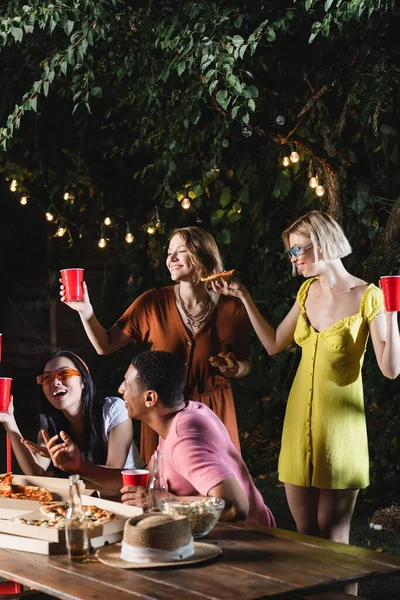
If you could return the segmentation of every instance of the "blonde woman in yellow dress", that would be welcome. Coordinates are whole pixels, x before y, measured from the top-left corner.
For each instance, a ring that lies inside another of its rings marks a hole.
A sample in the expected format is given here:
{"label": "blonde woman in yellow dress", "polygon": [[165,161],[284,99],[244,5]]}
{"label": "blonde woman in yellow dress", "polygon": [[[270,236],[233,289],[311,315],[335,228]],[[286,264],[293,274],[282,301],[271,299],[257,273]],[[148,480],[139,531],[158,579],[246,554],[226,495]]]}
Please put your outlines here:
{"label": "blonde woman in yellow dress", "polygon": [[293,307],[275,331],[263,318],[245,287],[234,281],[228,284],[218,280],[214,289],[220,293],[237,296],[244,304],[256,333],[270,356],[277,354],[294,340],[302,349],[302,357],[289,397],[284,424],[279,465],[279,479],[284,482],[289,505],[299,532],[348,543],[351,518],[359,489],[369,486],[369,466],[367,436],[361,371],[368,337],[370,333],[378,364],[384,376],[394,380],[400,372],[400,339],[396,312],[384,312],[381,289],[350,274],[343,265],[341,259],[351,253],[351,247],[338,223],[328,215],[319,211],[312,211],[299,219],[283,232],[283,240],[295,272],[307,278],[300,288]]}

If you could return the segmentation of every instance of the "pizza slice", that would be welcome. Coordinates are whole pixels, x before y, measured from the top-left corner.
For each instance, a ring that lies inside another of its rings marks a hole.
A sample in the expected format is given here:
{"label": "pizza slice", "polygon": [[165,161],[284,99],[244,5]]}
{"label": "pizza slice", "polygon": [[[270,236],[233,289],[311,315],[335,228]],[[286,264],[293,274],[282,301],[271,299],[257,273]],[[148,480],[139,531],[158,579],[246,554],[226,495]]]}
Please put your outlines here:
{"label": "pizza slice", "polygon": [[10,496],[12,492],[12,480],[13,474],[11,473],[0,474],[0,497],[10,497]]}
{"label": "pizza slice", "polygon": [[16,499],[22,499],[43,502],[48,502],[53,500],[53,496],[47,489],[35,486],[23,485],[12,485],[12,492],[10,497]]}
{"label": "pizza slice", "polygon": [[226,270],[219,272],[201,278],[201,282],[208,282],[213,281],[220,278],[224,279],[229,280],[232,278],[235,272],[235,269],[231,269],[233,270],[225,271]]}
{"label": "pizza slice", "polygon": [[225,353],[221,352],[216,356],[210,356],[209,359],[210,364],[214,367],[219,367],[221,366],[226,367],[230,369],[234,367],[236,363],[235,360],[225,354]]}

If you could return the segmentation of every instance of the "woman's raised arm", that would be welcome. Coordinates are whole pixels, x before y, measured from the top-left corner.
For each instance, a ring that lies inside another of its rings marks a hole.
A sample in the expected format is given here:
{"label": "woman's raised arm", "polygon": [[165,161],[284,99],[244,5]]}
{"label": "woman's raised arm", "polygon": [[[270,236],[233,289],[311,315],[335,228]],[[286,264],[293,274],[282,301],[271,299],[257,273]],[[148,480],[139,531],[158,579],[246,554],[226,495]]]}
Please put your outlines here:
{"label": "woman's raised arm", "polygon": [[82,301],[78,301],[66,302],[64,298],[64,286],[61,284],[60,292],[61,300],[68,306],[79,313],[85,331],[90,341],[98,354],[103,355],[109,354],[127,345],[131,341],[121,330],[116,324],[107,330],[101,325],[94,313],[90,300],[86,283],[83,281],[83,297]]}

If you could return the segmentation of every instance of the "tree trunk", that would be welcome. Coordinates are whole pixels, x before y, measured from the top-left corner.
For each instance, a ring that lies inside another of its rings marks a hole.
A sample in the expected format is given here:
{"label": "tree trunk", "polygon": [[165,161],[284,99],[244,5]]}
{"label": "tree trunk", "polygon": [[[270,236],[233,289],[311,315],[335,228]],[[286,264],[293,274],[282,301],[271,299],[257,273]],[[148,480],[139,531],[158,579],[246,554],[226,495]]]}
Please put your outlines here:
{"label": "tree trunk", "polygon": [[366,269],[366,277],[367,281],[377,282],[380,276],[391,274],[395,266],[394,261],[400,249],[400,198],[394,204],[385,228],[378,236],[370,255]]}

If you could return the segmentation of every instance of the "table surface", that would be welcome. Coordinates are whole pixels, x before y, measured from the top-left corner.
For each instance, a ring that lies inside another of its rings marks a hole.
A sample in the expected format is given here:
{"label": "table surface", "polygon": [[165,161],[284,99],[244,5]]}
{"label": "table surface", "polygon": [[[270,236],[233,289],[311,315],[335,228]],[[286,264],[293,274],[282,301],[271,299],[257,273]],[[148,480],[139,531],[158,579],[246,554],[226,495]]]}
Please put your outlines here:
{"label": "table surface", "polygon": [[70,563],[66,555],[48,556],[12,550],[0,549],[0,575],[61,599],[87,600],[97,598],[124,600],[144,599],[149,600],[200,600],[204,598],[215,600],[231,600],[236,597],[242,600],[252,600],[266,598],[292,599],[331,589],[339,584],[384,575],[400,574],[400,557],[308,536],[301,535],[294,532],[246,523],[219,523],[203,541],[214,543],[223,548],[223,555],[211,562],[185,567],[134,570],[116,569],[95,561],[83,564]]}

